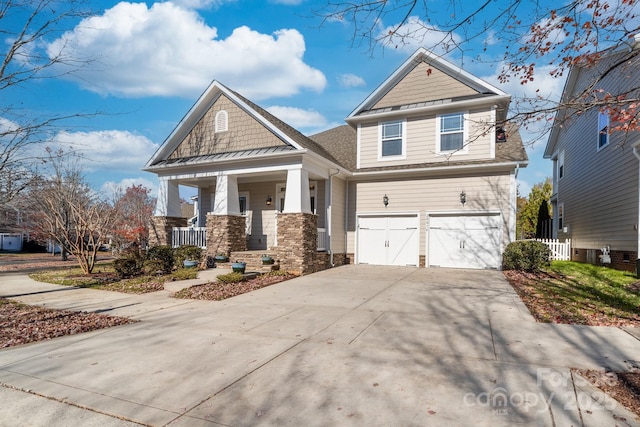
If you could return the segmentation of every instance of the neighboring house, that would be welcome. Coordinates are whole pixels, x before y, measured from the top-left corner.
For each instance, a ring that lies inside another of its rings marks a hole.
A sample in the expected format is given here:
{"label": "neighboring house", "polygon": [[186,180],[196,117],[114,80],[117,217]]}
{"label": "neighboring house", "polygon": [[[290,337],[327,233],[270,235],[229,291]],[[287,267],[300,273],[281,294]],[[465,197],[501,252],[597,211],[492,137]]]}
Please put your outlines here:
{"label": "neighboring house", "polygon": [[207,252],[211,254],[258,250],[274,252],[285,268],[304,273],[349,262],[391,265],[500,269],[502,249],[515,238],[516,173],[528,161],[518,131],[512,127],[502,129],[511,96],[421,48],[410,57],[346,118],[346,124],[308,138],[239,94],[214,81],[145,166],[145,170],[157,173],[160,181],[157,210],[154,218],[156,243],[170,244],[172,227],[181,226],[178,185],[198,188],[198,226],[207,228]]}
{"label": "neighboring house", "polygon": [[[565,109],[557,114],[543,157],[553,160],[553,194],[551,199],[554,215],[554,237],[562,239],[571,238],[572,260],[602,264],[603,248],[605,264],[608,260],[614,268],[635,272],[638,256],[639,192],[639,154],[640,134],[636,131],[628,133],[621,131],[611,131],[610,112],[595,107],[585,111]],[[562,97],[564,102],[580,99],[585,90],[601,91],[616,96],[640,86],[639,60],[637,42],[634,48],[607,52],[596,67],[575,65],[569,73]],[[637,90],[627,96],[638,99]]]}

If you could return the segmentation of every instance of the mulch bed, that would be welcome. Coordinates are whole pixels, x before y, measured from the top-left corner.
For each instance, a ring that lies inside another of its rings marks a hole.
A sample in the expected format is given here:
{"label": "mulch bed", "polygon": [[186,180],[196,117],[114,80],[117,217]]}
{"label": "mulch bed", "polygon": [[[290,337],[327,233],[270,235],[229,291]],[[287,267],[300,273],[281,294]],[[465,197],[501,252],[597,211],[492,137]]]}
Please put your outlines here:
{"label": "mulch bed", "polygon": [[640,372],[636,371],[630,372],[616,373],[606,372],[599,370],[574,370],[580,375],[586,379],[592,384],[609,395],[625,407],[635,414],[640,415]]}
{"label": "mulch bed", "polygon": [[252,279],[235,283],[230,283],[212,282],[200,285],[193,286],[182,290],[174,294],[175,298],[206,300],[221,300],[249,292],[293,278],[298,276],[293,274],[267,275],[269,274]]}
{"label": "mulch bed", "polygon": [[0,299],[0,349],[54,338],[67,335],[72,335],[136,322],[138,321],[126,318],[90,313],[48,309],[36,306],[29,306],[4,299]]}

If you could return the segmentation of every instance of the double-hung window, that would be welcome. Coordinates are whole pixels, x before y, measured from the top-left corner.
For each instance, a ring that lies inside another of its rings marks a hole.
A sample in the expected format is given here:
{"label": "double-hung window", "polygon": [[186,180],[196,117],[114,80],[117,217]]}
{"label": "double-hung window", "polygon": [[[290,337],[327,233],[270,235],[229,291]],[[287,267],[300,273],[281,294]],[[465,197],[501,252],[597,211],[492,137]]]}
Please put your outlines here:
{"label": "double-hung window", "polygon": [[405,129],[405,125],[406,121],[402,120],[395,121],[385,122],[379,125],[380,133],[380,158],[395,158],[404,156],[406,132]]}
{"label": "double-hung window", "polygon": [[609,116],[607,113],[599,112],[598,115],[598,144],[597,149],[599,150],[605,147],[609,142]]}
{"label": "double-hung window", "polygon": [[460,151],[465,150],[465,126],[466,122],[465,117],[465,113],[452,113],[450,114],[444,114],[437,116],[437,152],[442,153]]}

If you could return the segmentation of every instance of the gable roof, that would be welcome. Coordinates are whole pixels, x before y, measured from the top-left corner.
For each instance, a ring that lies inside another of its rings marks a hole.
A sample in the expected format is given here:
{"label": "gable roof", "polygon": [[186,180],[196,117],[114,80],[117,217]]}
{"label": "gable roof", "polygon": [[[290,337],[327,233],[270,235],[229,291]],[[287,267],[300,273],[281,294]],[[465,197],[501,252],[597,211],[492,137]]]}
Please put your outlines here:
{"label": "gable roof", "polygon": [[348,125],[342,125],[311,136],[309,137],[323,147],[327,151],[343,166],[350,171],[356,170],[356,163],[357,135],[355,129]]}
{"label": "gable roof", "polygon": [[[395,113],[404,114],[409,110],[420,111],[440,108],[445,104],[454,103],[465,104],[484,103],[493,101],[505,105],[504,117],[499,117],[498,121],[506,119],[506,108],[511,96],[498,88],[469,73],[461,68],[430,52],[423,48],[419,48],[392,74],[380,85],[359,105],[344,119],[349,123],[356,121],[361,117],[383,114],[387,115]],[[425,72],[421,77],[420,84],[426,91],[428,89],[430,75],[434,72],[458,82],[459,86],[464,86],[467,90],[452,96],[437,97],[433,99],[426,99],[415,100],[408,96],[406,101],[399,100],[392,105],[383,104],[379,106],[379,102],[395,88],[421,64],[426,64]]]}
{"label": "gable roof", "polygon": [[[173,164],[191,164],[204,163],[215,160],[222,160],[241,157],[245,155],[248,157],[259,154],[289,153],[293,151],[307,151],[315,153],[331,162],[343,167],[332,155],[315,142],[270,113],[219,82],[214,80],[207,89],[190,109],[146,164],[143,170],[151,170]],[[209,110],[218,98],[222,95],[226,96],[229,100],[248,114],[283,142],[286,146],[276,147],[269,149],[259,148],[227,153],[210,154],[170,160],[170,156],[177,148]]]}

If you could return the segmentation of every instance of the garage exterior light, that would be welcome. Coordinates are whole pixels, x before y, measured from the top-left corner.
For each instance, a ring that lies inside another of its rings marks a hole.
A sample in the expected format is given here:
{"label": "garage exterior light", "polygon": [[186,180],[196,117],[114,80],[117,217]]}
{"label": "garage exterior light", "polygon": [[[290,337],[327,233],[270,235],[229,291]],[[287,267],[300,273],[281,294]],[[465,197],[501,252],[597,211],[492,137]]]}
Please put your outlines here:
{"label": "garage exterior light", "polygon": [[460,194],[460,203],[464,206],[466,202],[466,194],[463,190]]}
{"label": "garage exterior light", "polygon": [[385,194],[383,197],[383,203],[385,207],[387,207],[389,203],[389,199],[387,195]]}

